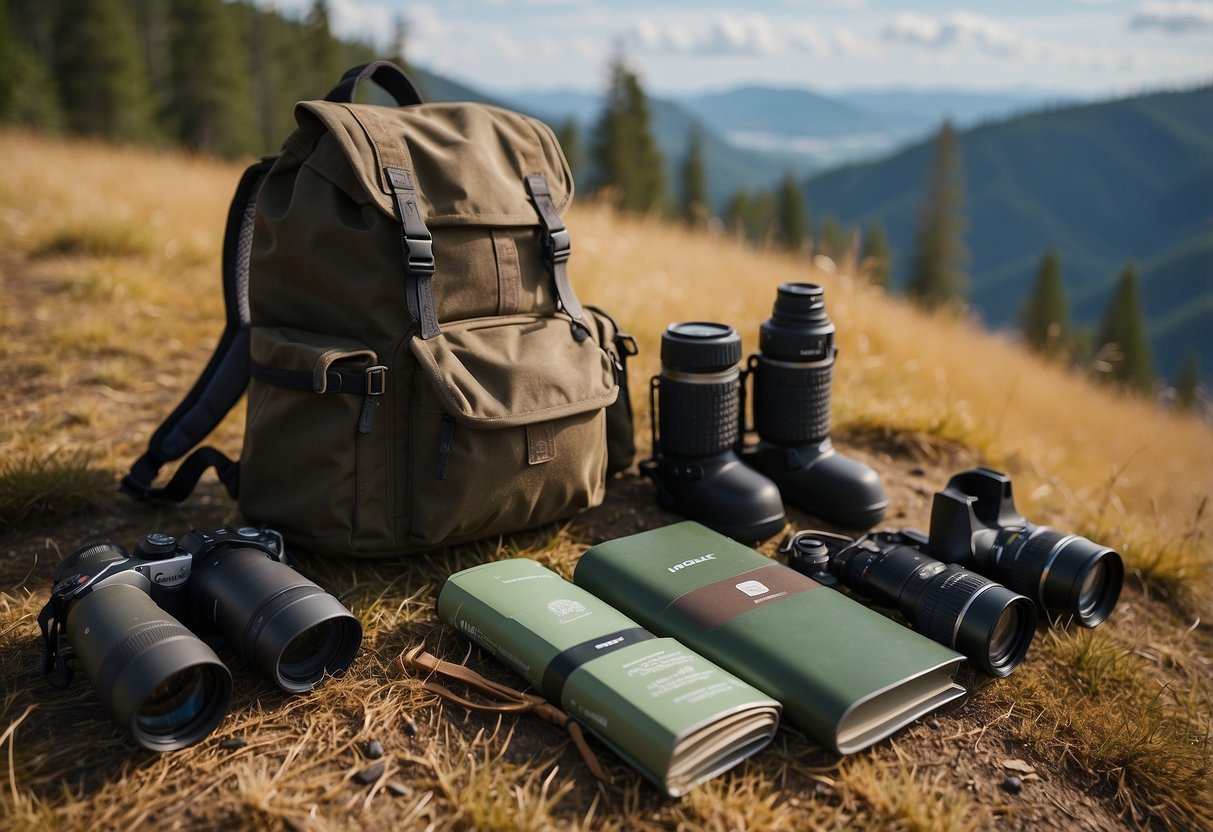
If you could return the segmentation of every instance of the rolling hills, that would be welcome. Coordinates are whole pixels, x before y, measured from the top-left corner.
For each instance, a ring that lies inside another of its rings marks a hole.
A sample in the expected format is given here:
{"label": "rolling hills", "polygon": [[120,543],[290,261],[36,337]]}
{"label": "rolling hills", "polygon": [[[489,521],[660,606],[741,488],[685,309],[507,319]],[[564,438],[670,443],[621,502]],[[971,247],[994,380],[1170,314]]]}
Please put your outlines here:
{"label": "rolling hills", "polygon": [[[991,327],[1013,326],[1044,251],[1051,246],[1060,254],[1072,322],[1097,326],[1121,267],[1131,260],[1138,266],[1143,304],[1157,371],[1171,378],[1189,350],[1197,350],[1202,368],[1213,364],[1213,192],[1213,86],[1041,112],[960,132],[966,192],[967,245],[972,255],[972,304]],[[844,167],[810,178],[804,188],[814,217],[830,213],[845,224],[883,223],[895,255],[894,282],[903,281],[915,231],[919,195],[933,148],[926,140],[878,162]]]}

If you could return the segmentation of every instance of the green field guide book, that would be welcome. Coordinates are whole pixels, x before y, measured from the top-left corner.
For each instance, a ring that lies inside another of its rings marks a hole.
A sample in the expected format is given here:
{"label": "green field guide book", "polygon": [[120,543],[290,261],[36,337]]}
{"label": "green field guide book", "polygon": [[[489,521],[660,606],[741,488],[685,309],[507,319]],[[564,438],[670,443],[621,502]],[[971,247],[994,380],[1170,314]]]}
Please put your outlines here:
{"label": "green field guide book", "polygon": [[656,633],[671,636],[754,685],[784,704],[784,716],[826,747],[844,755],[862,749],[964,693],[953,677],[964,657],[866,607],[856,601],[697,523],[685,522],[598,544],[581,555],[573,581]]}
{"label": "green field guide book", "polygon": [[502,661],[671,796],[678,796],[700,782],[720,774],[767,745],[775,734],[781,710],[778,702],[674,640],[652,635],[627,616],[533,560],[513,559],[479,565],[451,575],[442,588],[437,605],[438,616]]}

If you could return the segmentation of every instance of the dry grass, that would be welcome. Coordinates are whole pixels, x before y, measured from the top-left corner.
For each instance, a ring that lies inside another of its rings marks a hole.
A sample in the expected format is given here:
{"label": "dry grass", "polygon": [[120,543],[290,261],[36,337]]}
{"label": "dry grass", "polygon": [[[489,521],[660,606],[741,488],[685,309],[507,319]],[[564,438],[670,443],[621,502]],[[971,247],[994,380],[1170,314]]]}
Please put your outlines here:
{"label": "dry grass", "polygon": [[[204,365],[221,328],[218,259],[225,213],[240,169],[203,159],[0,132],[0,309],[0,485],[8,529],[0,527],[0,828],[75,828],[768,830],[857,828],[966,830],[1001,826],[1180,827],[1213,823],[1210,771],[1210,555],[1213,431],[1195,420],[1090,384],[957,316],[930,318],[852,277],[791,257],[581,204],[568,220],[574,232],[573,276],[583,300],[605,306],[642,344],[631,375],[639,441],[647,445],[646,380],[657,370],[659,333],[672,320],[719,319],[736,325],[752,350],[779,283],[798,279],[822,282],[841,348],[833,401],[836,432],[886,474],[897,524],[925,526],[931,492],[943,485],[957,458],[1001,465],[1014,476],[1019,507],[1030,518],[1118,546],[1137,575],[1113,618],[1097,632],[1043,635],[1018,673],[997,682],[968,677],[975,691],[962,707],[840,763],[789,728],[762,754],[677,801],[666,801],[618,760],[601,752],[614,784],[600,792],[558,730],[525,717],[497,720],[443,704],[392,668],[395,655],[416,642],[510,684],[517,681],[436,621],[432,604],[446,574],[487,559],[525,554],[567,575],[584,547],[617,529],[665,521],[645,486],[628,477],[614,485],[607,505],[568,524],[427,556],[372,564],[305,561],[304,568],[356,613],[366,632],[363,652],[348,674],[303,697],[286,697],[233,662],[238,694],[215,735],[190,750],[159,756],[143,753],[103,713],[85,682],[55,692],[41,681],[36,619],[55,562],[85,542],[234,521],[234,507],[209,480],[193,502],[172,511],[113,501],[104,496]],[[1013,798],[998,790],[1006,756],[1028,759],[1044,777]],[[354,780],[368,765],[359,748],[373,738],[387,749],[383,773],[366,785]],[[234,454],[239,449],[243,413],[236,412],[211,440]]]}

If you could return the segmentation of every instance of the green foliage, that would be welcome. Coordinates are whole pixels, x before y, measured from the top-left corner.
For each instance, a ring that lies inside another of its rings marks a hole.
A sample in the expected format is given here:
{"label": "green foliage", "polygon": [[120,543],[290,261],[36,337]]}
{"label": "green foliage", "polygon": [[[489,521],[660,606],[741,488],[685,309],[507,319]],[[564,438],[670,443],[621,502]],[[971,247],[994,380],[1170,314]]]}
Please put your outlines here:
{"label": "green foliage", "polygon": [[[965,180],[965,243],[974,254],[969,302],[992,328],[1019,328],[1021,304],[1045,250],[1054,246],[1063,262],[1070,326],[1096,329],[1123,262],[1135,259],[1143,287],[1150,287],[1142,299],[1156,369],[1173,380],[1189,348],[1198,350],[1207,377],[1213,362],[1213,338],[1208,337],[1213,306],[1213,287],[1208,280],[1213,254],[1213,227],[1209,223],[1209,195],[1213,188],[1213,83],[1197,88],[1052,109],[962,131]],[[827,205],[843,222],[883,222],[896,257],[892,283],[903,286],[909,272],[919,191],[931,151],[929,140],[873,162],[846,166],[814,176],[807,185],[816,205]]]}
{"label": "green foliage", "polygon": [[924,185],[910,277],[906,287],[907,293],[923,306],[930,309],[966,299],[968,288],[967,268],[969,256],[963,240],[965,221],[962,211],[964,198],[963,167],[957,135],[950,122],[945,121],[935,139],[933,160]]}
{"label": "green foliage", "polygon": [[34,54],[15,38],[10,22],[7,3],[0,2],[0,121],[24,125],[46,130],[56,130],[62,125],[62,117],[53,78],[48,69],[37,60]]}
{"label": "green foliage", "polygon": [[868,226],[864,235],[860,255],[860,267],[870,283],[888,289],[892,264],[892,253],[888,243],[884,225],[876,221]]}
{"label": "green foliage", "polygon": [[574,119],[568,118],[560,125],[556,132],[557,138],[576,180],[578,172],[583,164],[581,158],[582,152],[580,134],[577,123]]}
{"label": "green foliage", "polygon": [[706,171],[704,161],[703,134],[702,128],[696,122],[689,133],[687,150],[681,169],[681,196],[679,208],[684,221],[692,227],[703,227],[711,216],[707,189]]}
{"label": "green foliage", "polygon": [[1196,406],[1200,377],[1199,355],[1195,350],[1191,350],[1187,355],[1175,379],[1176,397],[1176,403],[1181,409],[1190,410]]}
{"label": "green foliage", "polygon": [[777,189],[775,199],[775,207],[779,241],[790,251],[797,252],[803,248],[807,237],[808,213],[804,194],[792,171],[787,171],[783,177]]}
{"label": "green foliage", "polygon": [[1033,349],[1043,354],[1056,354],[1065,342],[1068,328],[1068,315],[1059,259],[1055,249],[1049,249],[1042,258],[1035,284],[1024,306],[1021,318],[1022,329],[1026,340]]}
{"label": "green foliage", "polygon": [[850,246],[852,231],[842,226],[834,215],[827,213],[822,218],[817,247],[819,251],[837,262],[841,261],[847,256]]}
{"label": "green foliage", "polygon": [[241,52],[235,17],[226,12],[222,0],[176,0],[171,4],[170,23],[171,62],[170,79],[171,91],[167,111],[177,139],[189,149],[230,157],[250,153],[256,144],[251,91]]}
{"label": "green foliage", "polygon": [[597,125],[593,156],[600,178],[597,187],[617,191],[621,209],[645,213],[663,210],[666,196],[666,182],[662,156],[651,132],[649,106],[637,75],[628,69],[621,58],[616,58],[611,65],[609,86],[604,109]]}
{"label": "green foliage", "polygon": [[138,45],[135,24],[130,5],[119,0],[64,0],[55,45],[55,72],[68,128],[78,133],[119,141],[151,141],[157,138],[153,114],[154,108],[146,66]]}
{"label": "green foliage", "polygon": [[1110,367],[1108,377],[1125,384],[1141,392],[1149,392],[1154,382],[1154,372],[1139,298],[1137,272],[1134,264],[1128,262],[1123,269],[1113,297],[1103,317],[1096,342],[1100,349],[1108,354]]}
{"label": "green foliage", "polygon": [[303,52],[306,60],[307,76],[310,86],[323,92],[335,84],[347,67],[343,65],[341,46],[338,40],[332,35],[328,5],[324,0],[315,0],[304,22],[304,37]]}
{"label": "green foliage", "polygon": [[731,198],[726,209],[726,224],[735,233],[756,244],[764,244],[768,242],[775,224],[775,198],[770,192],[761,192],[753,196],[745,189],[741,187]]}
{"label": "green foliage", "polygon": [[[0,3],[0,122],[25,124],[126,142],[155,143],[168,139],[195,150],[227,156],[247,156],[275,151],[294,127],[293,108],[297,101],[323,97],[347,67],[373,59],[372,47],[339,41],[330,31],[327,4],[317,1],[302,22],[250,3],[219,0],[60,0],[44,3],[18,4]],[[403,24],[396,29],[402,44]]]}

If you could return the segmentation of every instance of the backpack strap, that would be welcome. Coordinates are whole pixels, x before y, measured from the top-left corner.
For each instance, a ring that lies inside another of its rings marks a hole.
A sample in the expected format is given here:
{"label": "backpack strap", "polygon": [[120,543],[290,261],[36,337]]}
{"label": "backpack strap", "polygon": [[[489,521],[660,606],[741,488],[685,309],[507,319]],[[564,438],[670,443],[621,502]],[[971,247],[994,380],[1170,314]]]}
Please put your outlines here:
{"label": "backpack strap", "polygon": [[238,464],[213,447],[201,447],[188,457],[165,488],[157,488],[152,485],[164,465],[185,455],[214,429],[244,393],[249,379],[249,268],[257,194],[276,157],[266,157],[249,167],[242,176],[229,209],[224,241],[222,267],[226,325],[210,361],[186,397],[151,436],[147,450],[133,465],[121,482],[120,490],[137,500],[165,499],[179,503],[190,494],[205,471],[212,466],[231,496],[238,495]]}
{"label": "backpack strap", "polygon": [[413,81],[399,66],[387,60],[377,60],[348,69],[341,80],[325,97],[326,101],[346,103],[353,103],[358,85],[368,79],[372,80],[391,96],[399,106],[408,106],[422,103],[422,99]]}
{"label": "backpack strap", "polygon": [[560,305],[573,320],[584,326],[584,314],[583,309],[574,292],[568,276],[567,263],[571,250],[570,235],[554,205],[546,179],[541,173],[525,176],[527,191],[543,224],[540,241],[544,248],[546,263],[553,276]]}

